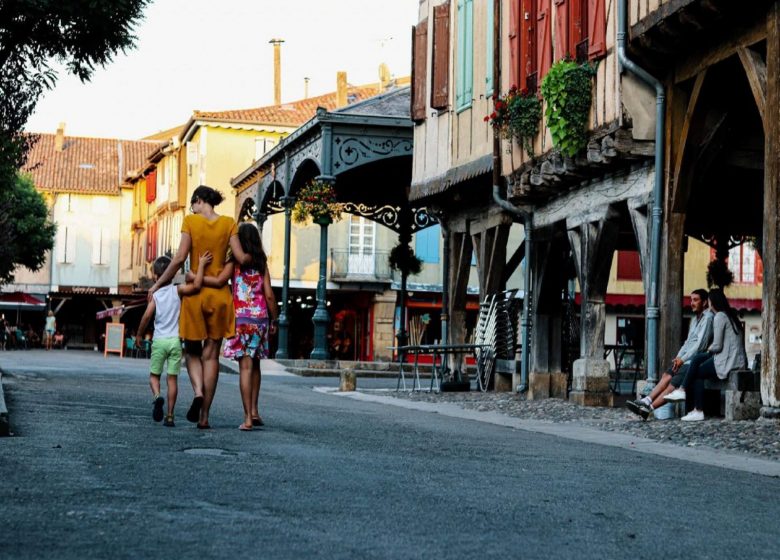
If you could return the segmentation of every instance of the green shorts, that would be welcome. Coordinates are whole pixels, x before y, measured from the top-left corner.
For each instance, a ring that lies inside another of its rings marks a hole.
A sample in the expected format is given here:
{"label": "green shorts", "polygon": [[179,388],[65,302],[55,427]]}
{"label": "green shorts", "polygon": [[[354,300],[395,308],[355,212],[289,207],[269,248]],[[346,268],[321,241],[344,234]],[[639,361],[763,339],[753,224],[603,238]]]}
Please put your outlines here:
{"label": "green shorts", "polygon": [[179,337],[170,337],[168,338],[154,339],[152,345],[150,374],[161,376],[166,359],[168,363],[168,375],[176,376],[180,372],[182,356],[181,343]]}

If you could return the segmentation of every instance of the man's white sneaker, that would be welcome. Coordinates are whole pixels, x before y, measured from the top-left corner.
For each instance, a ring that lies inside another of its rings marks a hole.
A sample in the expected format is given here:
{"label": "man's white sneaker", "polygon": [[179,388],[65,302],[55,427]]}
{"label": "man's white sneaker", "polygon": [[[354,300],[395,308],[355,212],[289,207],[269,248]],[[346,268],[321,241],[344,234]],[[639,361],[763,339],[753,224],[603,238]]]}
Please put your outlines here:
{"label": "man's white sneaker", "polygon": [[686,401],[686,392],[684,388],[679,388],[674,390],[668,394],[664,396],[664,400],[669,402]]}
{"label": "man's white sneaker", "polygon": [[704,421],[704,416],[703,411],[693,410],[681,418],[682,421],[692,422],[695,421]]}

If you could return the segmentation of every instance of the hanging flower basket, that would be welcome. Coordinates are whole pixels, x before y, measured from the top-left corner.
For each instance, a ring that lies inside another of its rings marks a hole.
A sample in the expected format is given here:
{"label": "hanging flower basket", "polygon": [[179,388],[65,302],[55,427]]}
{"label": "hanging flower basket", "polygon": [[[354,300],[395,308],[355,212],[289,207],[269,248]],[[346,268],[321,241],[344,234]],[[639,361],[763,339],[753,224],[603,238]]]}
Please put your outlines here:
{"label": "hanging flower basket", "polygon": [[533,148],[533,141],[538,134],[542,111],[541,102],[536,94],[529,92],[525,89],[519,90],[516,86],[512,86],[504,96],[493,96],[495,110],[484,119],[503,137],[508,139],[513,138],[522,146],[530,157],[534,157]]}
{"label": "hanging flower basket", "polygon": [[314,179],[305,185],[299,192],[292,210],[292,218],[295,223],[302,224],[312,221],[319,224],[327,224],[340,220],[343,208],[343,204],[337,201],[335,190],[331,184]]}
{"label": "hanging flower basket", "polygon": [[415,275],[420,273],[422,269],[422,262],[415,254],[411,247],[407,244],[403,243],[399,243],[398,245],[394,246],[389,255],[388,260],[388,264],[392,270],[396,270],[407,275]]}

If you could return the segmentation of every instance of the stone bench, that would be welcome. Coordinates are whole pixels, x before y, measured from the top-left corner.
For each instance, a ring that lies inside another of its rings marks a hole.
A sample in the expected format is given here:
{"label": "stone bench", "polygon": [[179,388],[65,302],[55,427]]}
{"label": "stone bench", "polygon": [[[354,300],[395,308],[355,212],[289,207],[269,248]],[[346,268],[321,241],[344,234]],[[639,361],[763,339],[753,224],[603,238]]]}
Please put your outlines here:
{"label": "stone bench", "polygon": [[760,372],[747,369],[732,370],[725,380],[705,380],[705,414],[712,415],[715,411],[730,421],[739,420],[753,420],[759,417],[761,407],[760,384]]}

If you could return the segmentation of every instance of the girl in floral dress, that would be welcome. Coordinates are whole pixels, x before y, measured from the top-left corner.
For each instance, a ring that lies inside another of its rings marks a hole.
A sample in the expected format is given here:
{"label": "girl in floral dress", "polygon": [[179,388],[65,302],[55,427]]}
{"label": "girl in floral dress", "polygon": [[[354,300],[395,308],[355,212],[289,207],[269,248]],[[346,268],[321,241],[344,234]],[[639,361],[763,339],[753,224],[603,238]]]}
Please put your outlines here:
{"label": "girl in floral dress", "polygon": [[223,353],[225,357],[237,360],[239,364],[241,397],[244,411],[244,421],[238,428],[243,431],[252,430],[253,426],[262,426],[263,422],[258,412],[258,403],[261,380],[260,359],[267,357],[268,333],[275,333],[278,310],[268,271],[267,260],[257,228],[250,223],[242,223],[238,230],[238,237],[244,252],[251,256],[251,261],[245,265],[235,264],[233,274],[233,300],[235,312],[235,336],[227,340]]}

